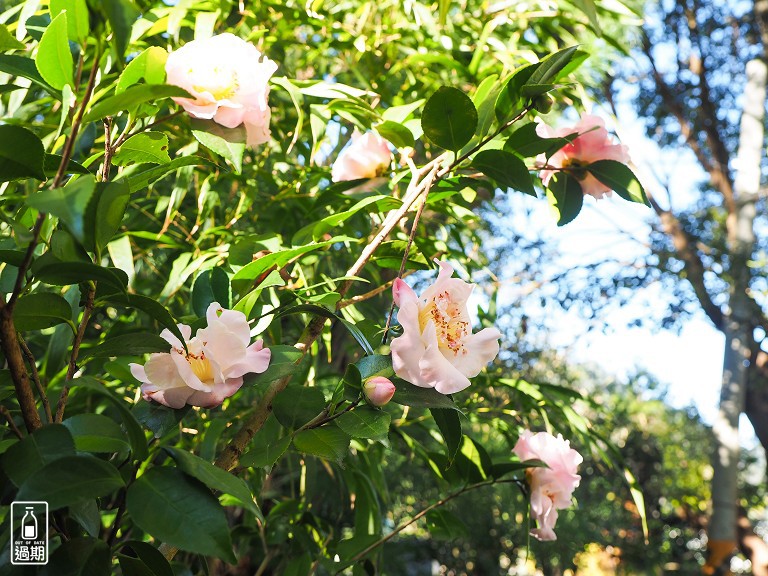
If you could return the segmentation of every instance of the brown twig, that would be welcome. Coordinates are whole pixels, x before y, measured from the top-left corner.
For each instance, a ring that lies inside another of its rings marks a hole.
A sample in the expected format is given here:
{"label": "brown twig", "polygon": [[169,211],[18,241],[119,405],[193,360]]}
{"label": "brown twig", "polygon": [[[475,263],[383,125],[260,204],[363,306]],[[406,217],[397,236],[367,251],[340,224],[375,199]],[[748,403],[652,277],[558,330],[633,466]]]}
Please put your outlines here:
{"label": "brown twig", "polygon": [[78,329],[73,342],[65,384],[60,395],[55,416],[55,422],[62,422],[70,388],[69,384],[77,370],[77,360],[85,331],[94,307],[94,300],[96,288],[95,283],[91,282],[89,286],[82,316]]}
{"label": "brown twig", "polygon": [[23,435],[19,429],[16,425],[10,412],[4,405],[0,405],[0,412],[6,419],[10,427],[19,439],[23,439]]}
{"label": "brown twig", "polygon": [[27,361],[32,378],[42,402],[47,419],[49,423],[53,423],[53,417],[47,395],[40,379],[36,364],[36,359],[19,332],[18,338],[21,349]]}

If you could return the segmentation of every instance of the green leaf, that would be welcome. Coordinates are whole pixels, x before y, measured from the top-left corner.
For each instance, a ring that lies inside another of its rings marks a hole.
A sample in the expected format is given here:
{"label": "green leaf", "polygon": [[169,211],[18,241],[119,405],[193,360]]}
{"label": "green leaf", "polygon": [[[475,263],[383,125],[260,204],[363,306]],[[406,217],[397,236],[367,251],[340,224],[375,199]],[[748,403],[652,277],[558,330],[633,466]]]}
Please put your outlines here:
{"label": "green leaf", "polygon": [[440,540],[452,540],[458,538],[464,538],[470,535],[465,523],[456,515],[445,509],[435,509],[427,513],[426,518],[426,523],[431,537]]}
{"label": "green leaf", "polygon": [[133,458],[140,461],[145,460],[148,454],[146,437],[140,425],[132,413],[126,406],[126,402],[121,398],[117,396],[96,379],[88,376],[82,376],[72,380],[70,386],[75,387],[82,388],[105,397],[110,401],[120,414],[128,436],[132,452]]}
{"label": "green leaf", "polygon": [[100,254],[107,245],[113,238],[120,227],[124,215],[130,199],[130,190],[126,184],[122,182],[97,183],[95,190],[88,203],[84,217],[85,235],[85,248]]}
{"label": "green leaf", "polygon": [[340,463],[344,458],[348,451],[350,439],[348,435],[339,428],[332,426],[304,430],[298,433],[294,437],[293,442],[296,449],[303,453],[338,462]]}
{"label": "green leaf", "polygon": [[[117,554],[122,568],[124,567],[122,559],[129,558],[139,562],[149,571],[148,576],[174,576],[173,569],[161,552],[151,544],[145,542],[131,540],[121,544],[121,550],[130,550],[136,557],[131,557],[124,554]],[[124,576],[143,576],[147,573],[143,571],[132,572],[126,573],[124,568]],[[131,563],[131,569],[137,566],[135,563]]]}
{"label": "green leaf", "polygon": [[30,177],[45,181],[45,175],[43,170],[45,154],[43,143],[34,133],[23,127],[5,124],[1,124],[0,129],[0,182]]}
{"label": "green leaf", "polygon": [[325,398],[323,392],[319,388],[302,386],[290,386],[275,397],[272,404],[273,412],[278,421],[288,429],[296,429],[310,421],[325,409]]}
{"label": "green leaf", "polygon": [[537,85],[550,84],[559,78],[563,69],[567,66],[574,56],[578,49],[578,46],[572,46],[559,50],[559,51],[548,55],[540,61],[533,72],[525,83],[527,85]]}
{"label": "green leaf", "polygon": [[503,150],[514,153],[522,157],[532,157],[543,153],[548,158],[578,136],[578,132],[564,137],[552,138],[543,138],[536,133],[537,122],[529,122],[512,132],[505,143]]}
{"label": "green leaf", "polygon": [[507,81],[499,93],[495,105],[495,109],[497,120],[501,123],[505,123],[514,117],[521,111],[523,106],[521,93],[522,87],[528,80],[539,65],[539,63],[534,64],[527,64],[516,69]]}
{"label": "green leaf", "polygon": [[155,402],[143,401],[139,401],[131,411],[137,421],[141,423],[154,434],[155,438],[160,438],[179,425],[183,418],[192,408],[188,405],[179,409],[172,409]]}
{"label": "green leaf", "polygon": [[127,166],[140,163],[166,164],[171,161],[168,151],[169,142],[167,135],[157,132],[150,131],[136,134],[127,139],[120,147],[112,160],[114,164],[121,166]]}
{"label": "green leaf", "polygon": [[494,120],[494,113],[495,103],[502,88],[497,82],[498,77],[495,73],[483,79],[473,95],[472,99],[478,112],[478,125],[475,133],[480,136],[485,136],[488,132]]}
{"label": "green leaf", "polygon": [[231,293],[229,277],[222,267],[215,267],[201,272],[195,280],[192,292],[192,306],[195,313],[198,317],[205,317],[207,309],[211,303],[217,302],[224,308],[230,308]]}
{"label": "green leaf", "polygon": [[352,438],[368,438],[373,439],[386,438],[389,428],[391,417],[389,413],[367,406],[361,406],[344,413],[336,419],[337,426]]}
{"label": "green leaf", "polygon": [[129,87],[125,91],[105,99],[95,104],[85,116],[83,121],[87,123],[110,116],[114,116],[124,112],[134,113],[141,104],[171,97],[191,97],[186,91],[176,86],[162,85],[141,84]]}
{"label": "green leaf", "polygon": [[69,429],[74,439],[77,450],[86,452],[107,453],[121,452],[130,448],[125,435],[118,424],[110,418],[101,414],[85,413],[72,416],[61,423]]}
{"label": "green leaf", "polygon": [[52,424],[39,429],[11,446],[5,451],[0,459],[4,472],[16,486],[20,486],[35,472],[41,469],[48,464],[66,456],[75,455],[75,446],[73,438],[67,429],[60,424]]}
{"label": "green leaf", "polygon": [[[0,71],[16,76],[27,78],[50,93],[54,96],[60,98],[61,94],[44,80],[36,68],[35,61],[24,56],[0,54]],[[0,137],[0,141],[4,140]]]}
{"label": "green leaf", "polygon": [[0,24],[0,52],[4,52],[10,50],[25,50],[26,46],[15,38],[8,30],[4,24]]}
{"label": "green leaf", "polygon": [[370,355],[374,354],[374,350],[361,330],[351,322],[347,320],[340,315],[318,305],[312,304],[304,304],[292,307],[279,313],[277,317],[293,314],[307,312],[341,322],[347,330],[355,339],[364,351],[366,355]]}
{"label": "green leaf", "polygon": [[110,463],[92,456],[76,455],[65,456],[47,464],[28,477],[19,488],[17,500],[47,500],[51,512],[84,499],[105,496],[124,486],[124,482],[118,470]]}
{"label": "green leaf", "polygon": [[133,24],[140,17],[140,12],[131,0],[101,0],[98,5],[105,11],[114,35],[114,44],[117,54],[117,61],[122,62],[130,37]]}
{"label": "green leaf", "polygon": [[449,465],[452,463],[462,443],[463,434],[460,419],[460,414],[458,411],[444,408],[432,408],[430,411],[442,435],[446,445],[446,455],[448,459]]}
{"label": "green leaf", "polygon": [[64,323],[72,323],[72,310],[68,302],[59,294],[43,292],[36,292],[19,298],[13,312],[14,323],[18,331],[37,330],[47,328]]}
{"label": "green leaf", "polygon": [[263,521],[263,517],[259,508],[256,503],[250,490],[244,480],[186,451],[176,448],[166,446],[162,448],[167,451],[175,461],[179,469],[202,482],[212,490],[217,490],[235,497],[246,509]]}
{"label": "green leaf", "polygon": [[50,23],[43,34],[40,40],[35,61],[36,66],[42,78],[53,88],[60,90],[66,85],[73,85],[73,71],[74,63],[69,46],[68,35],[67,12],[60,12]]}
{"label": "green leaf", "polygon": [[157,539],[183,550],[218,557],[232,564],[236,563],[226,517],[222,507],[207,488],[201,482],[172,467],[155,467],[148,470],[128,488],[126,501],[127,511],[138,526]]}
{"label": "green leaf", "polygon": [[83,41],[88,38],[90,30],[89,15],[86,0],[49,0],[49,9],[51,17],[55,17],[66,10],[67,18],[67,28],[69,40],[76,41]]}
{"label": "green leaf", "polygon": [[246,376],[247,381],[250,385],[267,384],[276,380],[294,373],[300,368],[299,361],[303,358],[303,354],[293,346],[285,345],[274,345],[269,347],[271,354],[269,366],[265,372],[254,375]]}
{"label": "green leaf", "polygon": [[242,170],[242,159],[246,145],[247,136],[245,128],[241,126],[232,129],[226,128],[211,120],[191,119],[192,133],[197,140],[212,151],[230,162],[238,175]]}
{"label": "green leaf", "polygon": [[292,440],[291,436],[285,436],[270,443],[259,442],[258,433],[252,443],[255,447],[243,455],[240,459],[240,465],[245,467],[262,468],[271,468],[280,458],[285,452],[289,446]]}
{"label": "green leaf", "polygon": [[375,126],[375,130],[385,139],[392,143],[395,147],[400,149],[408,147],[414,147],[415,143],[412,132],[402,124],[391,121],[385,121]]}
{"label": "green leaf", "polygon": [[48,562],[40,572],[40,576],[108,576],[111,572],[111,554],[109,546],[101,539],[90,537],[75,537],[61,544],[51,555]]}
{"label": "green leaf", "polygon": [[459,410],[453,401],[449,396],[441,394],[432,388],[425,388],[413,385],[399,378],[392,378],[392,382],[395,384],[396,390],[392,400],[398,404],[423,408],[446,408],[455,410]]}
{"label": "green leaf", "polygon": [[512,472],[523,471],[529,468],[536,467],[548,467],[547,464],[540,460],[535,460],[527,460],[523,462],[518,461],[493,463],[490,469],[490,474],[494,479],[498,479]]}
{"label": "green leaf", "polygon": [[421,122],[424,133],[432,142],[441,147],[455,152],[461,149],[474,135],[478,121],[478,115],[472,100],[461,91],[455,88],[445,86],[438,89],[428,100],[423,110]]}
{"label": "green leaf", "polygon": [[640,203],[650,206],[650,204],[645,193],[644,189],[634,174],[625,164],[614,160],[598,160],[585,167],[591,174],[601,182],[612,189],[620,196],[624,199],[633,202]]}
{"label": "green leaf", "polygon": [[58,218],[65,224],[72,235],[84,246],[88,248],[86,238],[88,234],[86,230],[85,216],[89,201],[94,194],[96,187],[95,176],[88,175],[79,178],[62,188],[46,189],[31,195],[25,200],[28,205],[42,212],[50,213]]}
{"label": "green leaf", "polygon": [[[55,176],[62,161],[62,156],[57,154],[49,154],[45,153],[43,168],[46,176]],[[90,174],[89,170],[79,163],[70,159],[68,162],[64,172],[66,174]]]}
{"label": "green leaf", "polygon": [[143,332],[138,333],[121,334],[108,339],[93,348],[84,349],[81,354],[81,359],[92,358],[100,358],[124,356],[132,356],[153,353],[169,353],[172,345],[156,334]]}
{"label": "green leaf", "polygon": [[480,152],[473,158],[472,165],[491,178],[502,187],[515,189],[536,197],[536,195],[531,176],[527,167],[521,159],[512,153],[501,150],[485,150]]}
{"label": "green leaf", "polygon": [[578,215],[582,208],[584,195],[578,180],[564,172],[558,172],[550,181],[547,192],[547,198],[557,218],[557,225],[562,226],[570,222]]}
{"label": "green leaf", "polygon": [[108,297],[108,301],[112,303],[138,309],[144,312],[173,334],[185,345],[184,338],[178,326],[176,319],[171,315],[167,308],[152,298],[138,294],[127,294],[113,294]]}
{"label": "green leaf", "polygon": [[85,499],[69,506],[68,511],[70,517],[83,527],[88,535],[94,537],[98,537],[101,526],[101,518],[100,513],[96,499]]}
{"label": "green leaf", "polygon": [[166,78],[165,65],[168,57],[168,53],[165,49],[155,46],[150,46],[129,62],[119,77],[115,90],[115,95],[125,91],[130,86],[137,84],[139,80],[144,79],[147,84],[163,84]]}
{"label": "green leaf", "polygon": [[359,359],[354,365],[359,371],[361,379],[364,380],[377,376],[381,376],[389,378],[394,375],[394,370],[392,366],[392,360],[390,355],[373,354]]}
{"label": "green leaf", "polygon": [[127,275],[123,271],[116,268],[108,268],[85,262],[54,262],[40,266],[34,270],[35,277],[42,282],[52,285],[65,285],[76,284],[87,281],[93,281],[102,282],[120,291],[125,291],[128,281]]}
{"label": "green leaf", "polygon": [[134,173],[120,177],[116,181],[126,181],[132,194],[142,190],[169,174],[183,167],[194,165],[200,166],[217,167],[214,163],[207,159],[197,156],[187,156],[172,160],[170,163],[158,166],[138,173]]}

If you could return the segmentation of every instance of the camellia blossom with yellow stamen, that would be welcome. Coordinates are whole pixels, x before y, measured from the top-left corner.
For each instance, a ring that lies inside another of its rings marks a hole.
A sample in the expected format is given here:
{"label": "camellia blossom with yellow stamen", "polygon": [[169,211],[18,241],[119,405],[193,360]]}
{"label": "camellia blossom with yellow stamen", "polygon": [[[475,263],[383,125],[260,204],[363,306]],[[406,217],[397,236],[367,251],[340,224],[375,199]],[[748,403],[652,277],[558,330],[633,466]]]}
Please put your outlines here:
{"label": "camellia blossom with yellow stamen", "polygon": [[167,83],[187,90],[194,98],[172,98],[193,116],[202,119],[212,119],[217,123],[228,128],[234,128],[242,124],[246,128],[248,145],[255,146],[268,141],[270,137],[269,123],[271,114],[268,103],[269,79],[277,69],[277,64],[266,57],[253,45],[230,33],[224,33],[210,38],[191,41],[169,54],[166,64]]}
{"label": "camellia blossom with yellow stamen", "polygon": [[332,181],[337,182],[377,177],[390,168],[392,156],[387,141],[375,132],[368,132],[361,135],[356,129],[351,138],[351,142],[340,154],[332,166]]}
{"label": "camellia blossom with yellow stamen", "polygon": [[419,296],[401,279],[394,280],[393,291],[394,303],[399,307],[398,320],[405,332],[390,343],[394,370],[397,375],[417,386],[433,388],[443,394],[455,393],[469,387],[469,378],[475,376],[498,355],[500,332],[494,328],[485,328],[473,335],[467,303],[475,285],[453,277],[453,268],[449,263],[437,261],[440,271],[437,280]]}
{"label": "camellia blossom with yellow stamen", "polygon": [[539,467],[527,468],[526,475],[530,489],[531,518],[538,523],[538,528],[532,529],[530,534],[541,541],[551,541],[556,540],[554,528],[558,515],[557,510],[567,508],[571,505],[572,493],[579,484],[581,477],[576,473],[578,465],[583,461],[582,457],[560,434],[556,437],[546,432],[533,433],[526,429],[520,436],[512,451],[523,461],[534,459],[543,461],[549,467],[545,468]]}
{"label": "camellia blossom with yellow stamen", "polygon": [[250,344],[250,329],[245,315],[241,312],[222,308],[219,304],[214,302],[206,309],[207,327],[198,330],[195,337],[191,337],[191,327],[182,324],[178,325],[187,346],[186,352],[180,340],[167,329],[160,334],[171,346],[171,352],[151,354],[145,365],[129,364],[132,375],[142,383],[141,388],[145,400],[153,400],[172,408],[180,408],[187,404],[209,408],[220,405],[224,399],[234,394],[243,385],[243,375],[250,373],[263,373],[267,368],[271,358],[271,350],[264,348],[262,339]]}
{"label": "camellia blossom with yellow stamen", "polygon": [[562,168],[570,168],[570,174],[577,179],[585,195],[590,195],[598,199],[611,194],[611,189],[583,168],[596,161],[601,160],[612,160],[626,164],[629,160],[628,147],[615,143],[606,129],[602,118],[592,115],[584,115],[574,127],[554,129],[542,122],[536,126],[536,133],[543,138],[561,138],[576,133],[580,134],[555,153],[547,160],[545,155],[537,156],[537,165],[552,167],[541,171],[540,175],[544,186],[548,186],[550,179]]}

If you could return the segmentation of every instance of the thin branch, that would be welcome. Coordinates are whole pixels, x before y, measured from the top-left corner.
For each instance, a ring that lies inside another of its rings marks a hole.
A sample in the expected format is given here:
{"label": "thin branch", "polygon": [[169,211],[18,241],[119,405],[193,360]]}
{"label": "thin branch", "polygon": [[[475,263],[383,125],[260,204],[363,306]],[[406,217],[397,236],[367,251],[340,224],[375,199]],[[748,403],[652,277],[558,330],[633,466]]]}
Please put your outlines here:
{"label": "thin branch", "polygon": [[19,332],[18,337],[20,346],[29,366],[32,378],[42,402],[48,422],[53,423],[53,418],[50,406],[46,392],[42,384],[36,364],[36,359]]}
{"label": "thin branch", "polygon": [[19,429],[16,425],[10,412],[4,405],[0,405],[0,412],[6,419],[10,427],[19,439],[23,439],[23,435]]}

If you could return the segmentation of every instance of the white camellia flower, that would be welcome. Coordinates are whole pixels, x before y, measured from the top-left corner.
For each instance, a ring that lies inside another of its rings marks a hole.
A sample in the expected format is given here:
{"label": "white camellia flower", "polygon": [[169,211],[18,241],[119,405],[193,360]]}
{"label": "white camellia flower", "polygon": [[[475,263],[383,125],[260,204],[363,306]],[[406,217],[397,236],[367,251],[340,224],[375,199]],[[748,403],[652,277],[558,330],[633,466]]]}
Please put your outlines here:
{"label": "white camellia flower", "polygon": [[401,279],[396,279],[393,288],[394,301],[399,308],[398,320],[404,330],[404,334],[391,342],[393,366],[397,375],[417,386],[434,388],[439,392],[445,394],[455,393],[470,386],[468,378],[476,376],[484,366],[498,355],[500,332],[494,328],[485,328],[475,334],[472,333],[467,303],[475,285],[453,277],[453,268],[449,263],[437,261],[440,271],[436,282],[427,288],[420,297]]}
{"label": "white camellia flower", "polygon": [[195,337],[191,338],[191,327],[182,324],[178,325],[187,345],[187,352],[180,341],[167,328],[160,334],[172,347],[170,353],[153,353],[144,366],[133,363],[129,365],[132,375],[142,383],[141,389],[145,400],[154,400],[172,408],[180,408],[187,404],[208,408],[220,405],[224,399],[234,394],[242,385],[244,375],[248,373],[262,373],[267,369],[271,356],[270,350],[263,347],[263,340],[258,340],[250,345],[250,330],[246,317],[242,312],[224,309],[215,301],[207,309],[207,327],[198,330]]}
{"label": "white camellia flower", "polygon": [[269,92],[268,81],[277,69],[277,64],[266,57],[253,45],[230,33],[224,33],[210,38],[191,41],[169,54],[166,64],[167,83],[187,90],[194,98],[172,98],[192,116],[203,119],[212,119],[221,125],[232,129],[244,123],[247,133],[247,144],[253,146],[269,141],[270,110],[267,99]]}
{"label": "white camellia flower", "polygon": [[356,131],[352,134],[351,142],[339,155],[332,167],[332,182],[338,182],[366,178],[373,178],[379,175],[389,168],[392,156],[386,140],[376,133],[368,132],[362,135]]}

